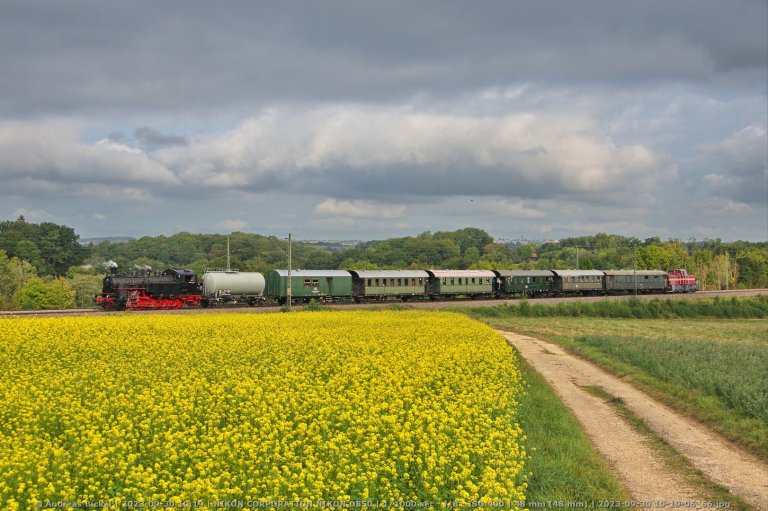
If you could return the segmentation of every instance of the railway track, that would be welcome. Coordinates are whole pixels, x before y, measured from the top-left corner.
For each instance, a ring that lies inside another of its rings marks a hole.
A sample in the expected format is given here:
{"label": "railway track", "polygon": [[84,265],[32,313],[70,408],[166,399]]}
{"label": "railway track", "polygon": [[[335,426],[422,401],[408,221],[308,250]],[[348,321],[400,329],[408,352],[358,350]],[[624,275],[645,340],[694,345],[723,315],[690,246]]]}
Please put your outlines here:
{"label": "railway track", "polygon": [[[190,308],[171,310],[137,311],[106,311],[96,308],[25,311],[0,311],[0,317],[36,317],[59,316],[108,315],[121,314],[160,314],[233,313],[261,313],[276,312],[281,310],[281,306],[231,306],[233,307]],[[439,309],[470,306],[478,307],[517,303],[521,299],[487,300],[475,300],[464,299],[460,300],[430,301],[411,301],[407,302],[391,301],[361,304],[348,303],[323,305],[332,308],[371,308],[384,307],[395,304],[412,309]],[[694,293],[658,294],[637,295],[638,299],[644,300],[663,299],[688,299],[745,297],[763,295],[768,295],[768,289],[747,289],[743,290],[713,291],[701,291]],[[625,300],[631,299],[635,295],[623,295],[611,296],[602,296],[539,298],[534,299],[534,303],[551,304],[580,301]],[[293,306],[300,309],[304,306]]]}

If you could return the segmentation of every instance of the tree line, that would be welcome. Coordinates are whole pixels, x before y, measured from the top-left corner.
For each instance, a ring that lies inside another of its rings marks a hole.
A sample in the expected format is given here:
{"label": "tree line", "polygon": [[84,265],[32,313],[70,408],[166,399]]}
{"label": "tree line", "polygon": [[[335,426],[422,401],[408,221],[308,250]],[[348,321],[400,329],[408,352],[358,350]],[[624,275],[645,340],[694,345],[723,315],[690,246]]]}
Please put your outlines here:
{"label": "tree line", "polygon": [[[297,241],[291,246],[292,268],[353,269],[574,269],[662,269],[685,268],[696,274],[703,289],[749,288],[768,288],[768,242],[753,243],[741,241],[726,243],[719,240],[662,240],[657,237],[645,239],[606,234],[569,238],[551,242],[510,245],[496,243],[489,234],[477,227],[447,232],[424,232],[419,235],[366,242],[347,250],[331,253]],[[33,224],[20,217],[15,220],[0,222],[0,309],[93,307],[93,296],[100,292],[102,275],[115,263],[121,272],[160,270],[173,267],[190,268],[201,274],[208,268],[225,268],[227,264],[227,236],[218,234],[193,234],[184,232],[169,236],[144,237],[123,243],[104,242],[82,246],[73,228],[51,223]],[[288,243],[285,239],[235,231],[229,237],[229,264],[232,269],[263,272],[287,267]]]}

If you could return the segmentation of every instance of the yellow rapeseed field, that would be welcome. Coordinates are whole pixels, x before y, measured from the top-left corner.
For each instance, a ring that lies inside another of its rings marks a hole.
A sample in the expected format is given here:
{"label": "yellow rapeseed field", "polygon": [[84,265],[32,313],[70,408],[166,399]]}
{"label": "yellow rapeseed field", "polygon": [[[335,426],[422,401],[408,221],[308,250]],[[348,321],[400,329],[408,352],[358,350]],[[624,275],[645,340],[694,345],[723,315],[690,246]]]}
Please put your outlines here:
{"label": "yellow rapeseed field", "polygon": [[353,507],[397,501],[414,501],[445,507],[444,502],[496,501],[523,502],[525,485],[523,433],[515,418],[522,387],[517,361],[503,339],[491,329],[456,313],[334,311],[278,314],[122,315],[118,316],[0,320],[0,509],[85,503],[123,507],[138,502],[192,507],[233,500],[241,503],[351,501]]}

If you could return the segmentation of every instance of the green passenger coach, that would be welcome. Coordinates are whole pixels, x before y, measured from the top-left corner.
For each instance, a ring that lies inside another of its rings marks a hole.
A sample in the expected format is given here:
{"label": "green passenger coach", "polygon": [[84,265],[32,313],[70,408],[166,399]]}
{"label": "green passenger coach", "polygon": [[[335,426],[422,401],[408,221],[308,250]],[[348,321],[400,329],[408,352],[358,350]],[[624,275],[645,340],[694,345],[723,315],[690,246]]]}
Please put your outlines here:
{"label": "green passenger coach", "polygon": [[421,298],[425,296],[429,275],[426,271],[414,270],[351,270],[353,285],[353,296],[357,302],[376,300],[385,300],[389,298],[398,298],[404,300],[412,298]]}
{"label": "green passenger coach", "polygon": [[530,296],[534,296],[542,294],[548,294],[552,292],[554,276],[553,272],[548,270],[495,270],[494,272],[497,276],[497,288],[500,293],[504,294],[513,295],[517,294]]}
{"label": "green passenger coach", "polygon": [[604,272],[597,270],[553,270],[554,276],[554,284],[553,289],[556,294],[568,293],[575,294],[603,294],[603,284]]}
{"label": "green passenger coach", "polygon": [[666,289],[667,283],[667,273],[662,271],[654,270],[605,270],[604,289],[605,293],[630,293],[632,292],[645,293],[656,291],[662,292]]}
{"label": "green passenger coach", "polygon": [[[293,302],[309,302],[312,298],[324,300],[352,298],[352,277],[349,272],[340,270],[291,270],[291,289]],[[288,270],[273,270],[265,273],[266,286],[264,295],[282,304],[287,304]]]}
{"label": "green passenger coach", "polygon": [[496,277],[495,273],[491,271],[481,270],[426,270],[430,277],[427,292],[430,297],[441,296],[458,296],[458,295],[470,297],[493,296]]}

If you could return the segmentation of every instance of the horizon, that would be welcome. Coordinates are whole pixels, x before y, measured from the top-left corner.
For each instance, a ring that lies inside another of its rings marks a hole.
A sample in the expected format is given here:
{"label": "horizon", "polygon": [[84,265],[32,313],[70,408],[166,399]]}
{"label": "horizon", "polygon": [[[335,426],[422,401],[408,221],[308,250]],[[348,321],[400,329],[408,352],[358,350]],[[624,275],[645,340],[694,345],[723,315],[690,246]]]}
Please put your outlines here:
{"label": "horizon", "polygon": [[[646,238],[638,238],[633,236],[616,233],[596,233],[580,235],[566,236],[558,238],[535,238],[521,237],[513,238],[499,237],[476,226],[470,226],[466,228],[476,228],[482,230],[492,237],[495,243],[503,242],[507,243],[522,242],[558,243],[567,239],[586,237],[592,237],[602,234],[610,236],[619,236],[627,238],[636,238],[642,241],[658,237],[662,243],[674,242],[684,244],[693,242],[698,243],[719,240],[723,243],[734,243],[738,242],[755,243],[768,243],[768,239],[760,240],[727,239],[717,238],[665,238],[657,236],[650,236]],[[168,237],[184,233],[195,235],[211,235],[226,236],[239,233],[267,237],[274,237],[280,240],[287,240],[287,236],[246,231],[234,231],[229,233],[213,232],[200,232],[180,231],[169,235],[165,234],[133,236],[112,235],[108,236],[79,236],[80,242],[97,239],[106,240],[113,238],[132,241],[147,237],[157,237],[161,236]],[[385,238],[372,238],[368,239],[352,238],[347,239],[341,238],[298,238],[291,232],[293,242],[302,243],[313,243],[332,242],[336,243],[351,242],[363,243],[381,241],[394,238],[413,238],[418,237],[420,233],[407,234]],[[427,231],[433,234],[440,232],[455,232],[453,231]]]}

